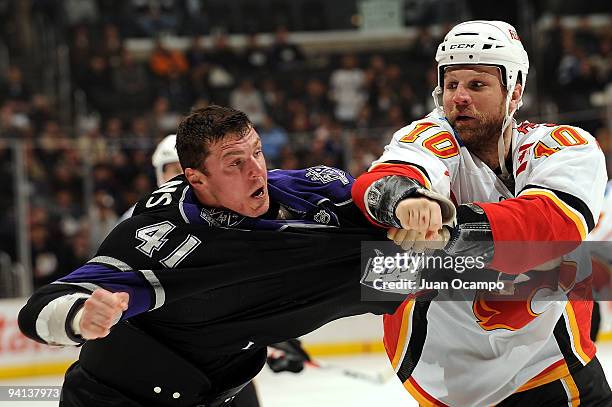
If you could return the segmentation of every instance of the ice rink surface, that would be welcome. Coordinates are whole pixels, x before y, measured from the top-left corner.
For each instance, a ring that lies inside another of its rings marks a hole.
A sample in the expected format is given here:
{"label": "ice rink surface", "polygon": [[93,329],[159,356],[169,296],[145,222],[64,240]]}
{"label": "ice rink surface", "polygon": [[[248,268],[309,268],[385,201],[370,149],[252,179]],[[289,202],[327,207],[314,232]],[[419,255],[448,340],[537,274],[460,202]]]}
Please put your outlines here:
{"label": "ice rink surface", "polygon": [[[286,373],[276,374],[266,367],[255,380],[262,407],[370,407],[375,406],[396,407],[414,407],[418,405],[403,388],[401,384],[390,371],[389,364],[384,354],[371,354],[362,356],[327,358],[318,360],[326,364],[326,368],[309,367],[303,372],[299,374]],[[26,385],[60,385],[62,378],[58,376],[48,377],[24,378],[0,382],[0,387],[11,384]],[[598,357],[610,381],[612,381],[612,342],[598,343]],[[0,407],[45,407],[56,406],[58,402],[14,402],[0,401]],[[351,378],[342,371],[347,370],[359,374],[363,374],[363,378]],[[377,376],[383,382],[376,382]]]}

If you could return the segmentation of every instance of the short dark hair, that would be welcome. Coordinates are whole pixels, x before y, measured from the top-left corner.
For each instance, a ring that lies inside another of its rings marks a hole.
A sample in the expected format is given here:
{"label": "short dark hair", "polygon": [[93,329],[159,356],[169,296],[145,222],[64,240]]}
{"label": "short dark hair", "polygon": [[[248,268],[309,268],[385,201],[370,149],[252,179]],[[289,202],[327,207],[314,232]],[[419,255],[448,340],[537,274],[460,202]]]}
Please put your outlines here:
{"label": "short dark hair", "polygon": [[250,131],[252,124],[247,115],[240,111],[232,108],[215,105],[211,105],[207,107],[196,109],[179,123],[177,132],[176,147],[182,169],[191,168],[203,170],[202,165],[209,153],[209,147],[212,143],[220,141],[230,134],[235,137],[242,138]]}

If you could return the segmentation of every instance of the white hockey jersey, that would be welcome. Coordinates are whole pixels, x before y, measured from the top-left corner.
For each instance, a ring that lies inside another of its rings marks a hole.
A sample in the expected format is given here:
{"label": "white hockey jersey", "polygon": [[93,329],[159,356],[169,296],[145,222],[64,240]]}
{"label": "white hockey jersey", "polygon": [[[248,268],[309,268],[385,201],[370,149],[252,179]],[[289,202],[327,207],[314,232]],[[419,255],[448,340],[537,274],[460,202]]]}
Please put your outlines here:
{"label": "white hockey jersey", "polygon": [[[488,406],[495,404],[516,392],[532,388],[559,379],[564,379],[569,396],[577,391],[569,373],[588,363],[596,353],[588,331],[592,301],[567,301],[572,291],[538,292],[525,301],[488,301],[488,296],[478,295],[462,301],[426,301],[410,299],[393,315],[385,317],[385,346],[394,369],[406,388],[421,405]],[[434,111],[422,120],[416,121],[396,132],[380,159],[374,162],[369,172],[398,165],[410,167],[414,177],[427,187],[450,198],[457,204],[476,202],[484,208],[491,223],[494,240],[555,240],[559,236],[572,236],[571,240],[583,241],[600,214],[606,181],[604,156],[594,138],[582,129],[562,125],[523,123],[513,129],[511,152],[514,186],[509,189],[491,169],[464,147],[447,120]],[[562,267],[574,268],[575,289],[590,278],[590,261],[577,250],[564,257]],[[513,218],[503,213],[517,214]]]}

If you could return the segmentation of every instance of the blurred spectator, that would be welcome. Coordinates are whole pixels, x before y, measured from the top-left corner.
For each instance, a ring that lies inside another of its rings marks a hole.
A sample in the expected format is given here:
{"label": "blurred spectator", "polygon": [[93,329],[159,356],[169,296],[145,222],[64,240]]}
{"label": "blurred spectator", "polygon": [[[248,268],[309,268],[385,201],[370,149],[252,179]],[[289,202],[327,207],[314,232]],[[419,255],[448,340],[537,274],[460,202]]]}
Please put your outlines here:
{"label": "blurred spectator", "polygon": [[20,68],[14,65],[10,65],[5,76],[0,84],[0,103],[10,100],[19,103],[15,106],[19,110],[23,110],[25,105],[29,100],[31,96],[31,93],[28,86],[24,82],[22,72]]}
{"label": "blurred spectator", "polygon": [[106,191],[101,189],[94,192],[93,205],[90,215],[91,224],[90,227],[90,242],[92,247],[98,247],[104,239],[116,225],[119,218],[114,209],[115,201],[113,197]]}
{"label": "blurred spectator", "polygon": [[393,105],[387,110],[386,121],[389,127],[393,129],[399,129],[405,126],[409,122],[405,119],[403,111],[399,105]]}
{"label": "blurred spectator", "polygon": [[598,51],[599,47],[599,40],[591,24],[589,16],[581,16],[579,20],[578,25],[574,33],[575,38],[576,46],[582,49],[588,55],[594,54]]}
{"label": "blurred spectator", "polygon": [[268,72],[269,64],[269,56],[265,48],[259,45],[257,33],[250,33],[247,37],[247,43],[241,56],[241,67],[243,71],[252,75],[254,74],[260,76]]}
{"label": "blurred spectator", "polygon": [[95,0],[63,0],[63,12],[70,27],[80,24],[86,24],[90,25],[98,21],[99,16],[97,4]]}
{"label": "blurred spectator", "polygon": [[148,72],[146,68],[142,63],[135,60],[131,51],[125,49],[122,51],[120,63],[112,72],[113,88],[117,94],[117,103],[120,107],[119,111],[126,116],[132,116],[144,110],[150,106],[151,97],[150,86],[150,80]]}
{"label": "blurred spectator", "polygon": [[287,128],[289,124],[289,113],[286,104],[286,92],[278,86],[278,84],[273,78],[265,78],[262,83],[262,95],[268,114],[272,117],[273,121],[280,125],[282,127]]}
{"label": "blurred spectator", "polygon": [[171,133],[175,133],[179,122],[182,116],[174,110],[170,110],[170,104],[167,98],[163,97],[158,97],[154,103],[148,118],[148,125],[151,130],[151,132],[156,138],[161,135],[166,135]]}
{"label": "blurred spectator", "polygon": [[366,101],[365,84],[365,75],[362,69],[359,68],[357,58],[351,54],[347,54],[342,57],[341,67],[333,72],[330,78],[331,98],[335,103],[335,117],[345,124],[353,126],[358,114]]}
{"label": "blurred spectator", "polygon": [[289,42],[289,34],[287,28],[283,26],[281,26],[276,29],[274,42],[270,54],[270,64],[275,70],[284,71],[289,71],[302,66],[302,64],[305,60],[305,56],[301,49],[296,44]]}
{"label": "blurred spectator", "polygon": [[270,116],[265,115],[260,126],[257,127],[257,131],[261,139],[263,151],[265,152],[265,156],[269,163],[271,168],[278,168],[280,164],[281,152],[287,145],[289,140],[285,130],[275,124]]}
{"label": "blurred spectator", "polygon": [[262,124],[266,115],[265,107],[261,93],[254,86],[252,80],[248,79],[243,79],[238,87],[230,93],[230,106],[234,108],[242,111],[247,114],[251,121],[256,127]]}
{"label": "blurred spectator", "polygon": [[83,87],[84,89],[89,62],[94,53],[88,25],[77,25],[73,30],[71,35],[70,50],[70,57],[72,77],[77,86]]}
{"label": "blurred spectator", "polygon": [[417,95],[409,82],[406,82],[401,85],[399,93],[398,107],[402,110],[402,114],[405,120],[405,123],[409,123],[422,117],[429,112],[421,101],[417,99]]}
{"label": "blurred spectator", "polygon": [[199,36],[209,34],[210,30],[210,22],[207,9],[203,5],[201,0],[185,0],[185,11],[186,19],[181,26],[183,34]]}
{"label": "blurred spectator", "polygon": [[54,201],[47,206],[55,224],[59,225],[59,230],[62,236],[68,237],[73,235],[78,231],[79,225],[79,215],[81,203],[79,201],[69,190],[63,189],[58,189],[54,195]]}
{"label": "blurred spectator", "polygon": [[36,288],[49,283],[61,277],[62,273],[66,273],[68,270],[62,268],[62,261],[68,252],[63,245],[63,240],[56,239],[50,234],[48,225],[44,224],[33,224],[30,228],[31,260],[34,279],[34,287]]}
{"label": "blurred spectator", "polygon": [[93,254],[91,249],[94,247],[98,247],[90,244],[90,235],[89,230],[86,224],[82,224],[82,226],[77,233],[68,240],[68,250],[70,251],[70,255],[66,259],[62,268],[64,270],[73,270],[81,266],[89,260]]}
{"label": "blurred spectator", "polygon": [[280,168],[285,169],[297,169],[303,167],[294,151],[287,145],[281,152],[280,164]]}
{"label": "blurred spectator", "polygon": [[113,150],[114,140],[109,138],[105,138],[100,129],[99,125],[96,125],[85,131],[77,137],[75,145],[79,152],[86,154],[92,165],[105,161],[114,154],[118,154],[117,150]]}
{"label": "blurred spectator", "polygon": [[40,132],[46,122],[51,120],[55,120],[55,114],[52,110],[51,106],[48,99],[45,95],[41,94],[33,94],[29,111],[28,116],[33,128],[36,133]]}
{"label": "blurred spectator", "polygon": [[417,61],[427,61],[433,59],[435,56],[440,39],[432,36],[430,28],[427,26],[422,26],[418,28],[418,33],[416,39],[413,44],[409,52],[410,55]]}
{"label": "blurred spectator", "polygon": [[122,40],[117,26],[113,24],[106,24],[103,28],[103,33],[102,40],[97,49],[97,53],[107,59],[110,67],[115,69],[121,63],[123,47]]}
{"label": "blurred spectator", "polygon": [[[110,117],[106,122],[103,136],[103,143],[99,146],[104,148],[105,152],[101,157],[103,160],[107,160],[109,157],[119,153],[124,150],[124,140],[123,139],[125,136],[122,119],[118,117]],[[110,156],[105,157],[106,153]]]}
{"label": "blurred spectator", "polygon": [[320,116],[329,114],[332,110],[332,104],[328,97],[328,92],[327,87],[319,78],[312,78],[307,81],[305,89],[305,94],[303,98],[304,104],[309,115],[309,121],[313,126],[317,126],[321,121]]}
{"label": "blurred spectator", "polygon": [[168,100],[169,108],[173,111],[187,111],[191,106],[195,96],[194,97],[193,89],[189,81],[185,75],[176,70],[171,70],[166,78],[159,83],[157,95]]}
{"label": "blurred spectator", "polygon": [[26,129],[30,128],[30,122],[28,116],[16,110],[17,103],[12,101],[0,106],[0,134],[4,137],[21,137]]}
{"label": "blurred spectator", "polygon": [[595,53],[589,57],[590,64],[593,66],[596,79],[600,86],[604,87],[612,81],[612,36],[602,38],[599,44],[599,52]]}
{"label": "blurred spectator", "polygon": [[153,136],[148,122],[144,116],[136,116],[131,119],[130,128],[125,145],[130,155],[136,154],[139,151],[150,149],[153,142]]}
{"label": "blurred spectator", "polygon": [[176,72],[180,74],[186,73],[189,67],[188,61],[183,53],[177,50],[166,48],[159,37],[155,41],[153,50],[149,57],[149,65],[154,75],[160,80],[167,79],[171,73]]}
{"label": "blurred spectator", "polygon": [[386,62],[383,56],[379,54],[375,54],[370,57],[369,64],[367,68],[364,72],[366,84],[368,91],[370,95],[376,92],[376,90],[379,86],[383,86],[386,82],[385,72],[386,68]]}
{"label": "blurred spectator", "polygon": [[113,92],[111,72],[108,67],[107,60],[100,56],[96,55],[90,58],[88,69],[85,74],[83,84],[88,101],[92,108],[99,112],[103,118],[107,117],[117,108],[116,104],[117,100]]}
{"label": "blurred spectator", "polygon": [[[540,64],[543,77],[551,78],[557,76],[557,68],[559,67],[562,56],[562,41],[566,34],[562,25],[560,16],[553,16],[552,25],[544,33],[541,39],[542,43],[542,56]],[[555,92],[559,86],[556,81],[538,81],[541,90],[555,99]]]}
{"label": "blurred spectator", "polygon": [[216,104],[227,104],[229,94],[235,83],[234,74],[234,70],[237,65],[237,59],[233,49],[230,46],[228,37],[223,33],[218,33],[213,40],[213,48],[210,54],[210,59],[211,67],[208,79],[208,84],[211,91],[211,96]]}
{"label": "blurred spectator", "polygon": [[204,44],[204,37],[195,37],[191,39],[191,44],[186,53],[186,55],[189,65],[190,78],[193,88],[197,95],[205,95],[208,91],[208,81],[207,77],[210,70],[209,56],[207,54]]}
{"label": "blurred spectator", "polygon": [[179,18],[178,1],[174,0],[131,0],[131,3],[136,25],[138,29],[137,35],[148,37],[155,37],[161,34],[176,32],[178,25]]}
{"label": "blurred spectator", "polygon": [[289,125],[288,129],[292,132],[296,133],[305,132],[311,129],[308,114],[306,107],[302,101],[298,99],[290,99],[287,104],[287,111],[289,115]]}
{"label": "blurred spectator", "polygon": [[341,158],[336,155],[327,140],[322,137],[315,137],[312,141],[309,150],[304,152],[305,154],[302,163],[304,167],[308,167],[320,165],[324,165],[336,167]]}

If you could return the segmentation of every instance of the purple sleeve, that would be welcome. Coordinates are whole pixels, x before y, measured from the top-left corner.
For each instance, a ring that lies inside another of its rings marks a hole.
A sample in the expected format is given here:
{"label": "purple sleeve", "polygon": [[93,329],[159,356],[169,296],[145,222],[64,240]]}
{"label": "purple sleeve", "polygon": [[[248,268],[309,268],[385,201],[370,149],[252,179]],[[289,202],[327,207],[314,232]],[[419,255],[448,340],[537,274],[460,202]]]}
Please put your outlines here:
{"label": "purple sleeve", "polygon": [[140,271],[130,271],[126,272],[117,270],[103,265],[95,264],[86,264],[66,276],[56,281],[56,283],[60,283],[76,285],[89,290],[94,290],[97,288],[102,288],[112,292],[126,292],[130,296],[128,310],[123,314],[122,320],[130,317],[150,310],[155,305],[154,298],[155,298],[154,287]]}

